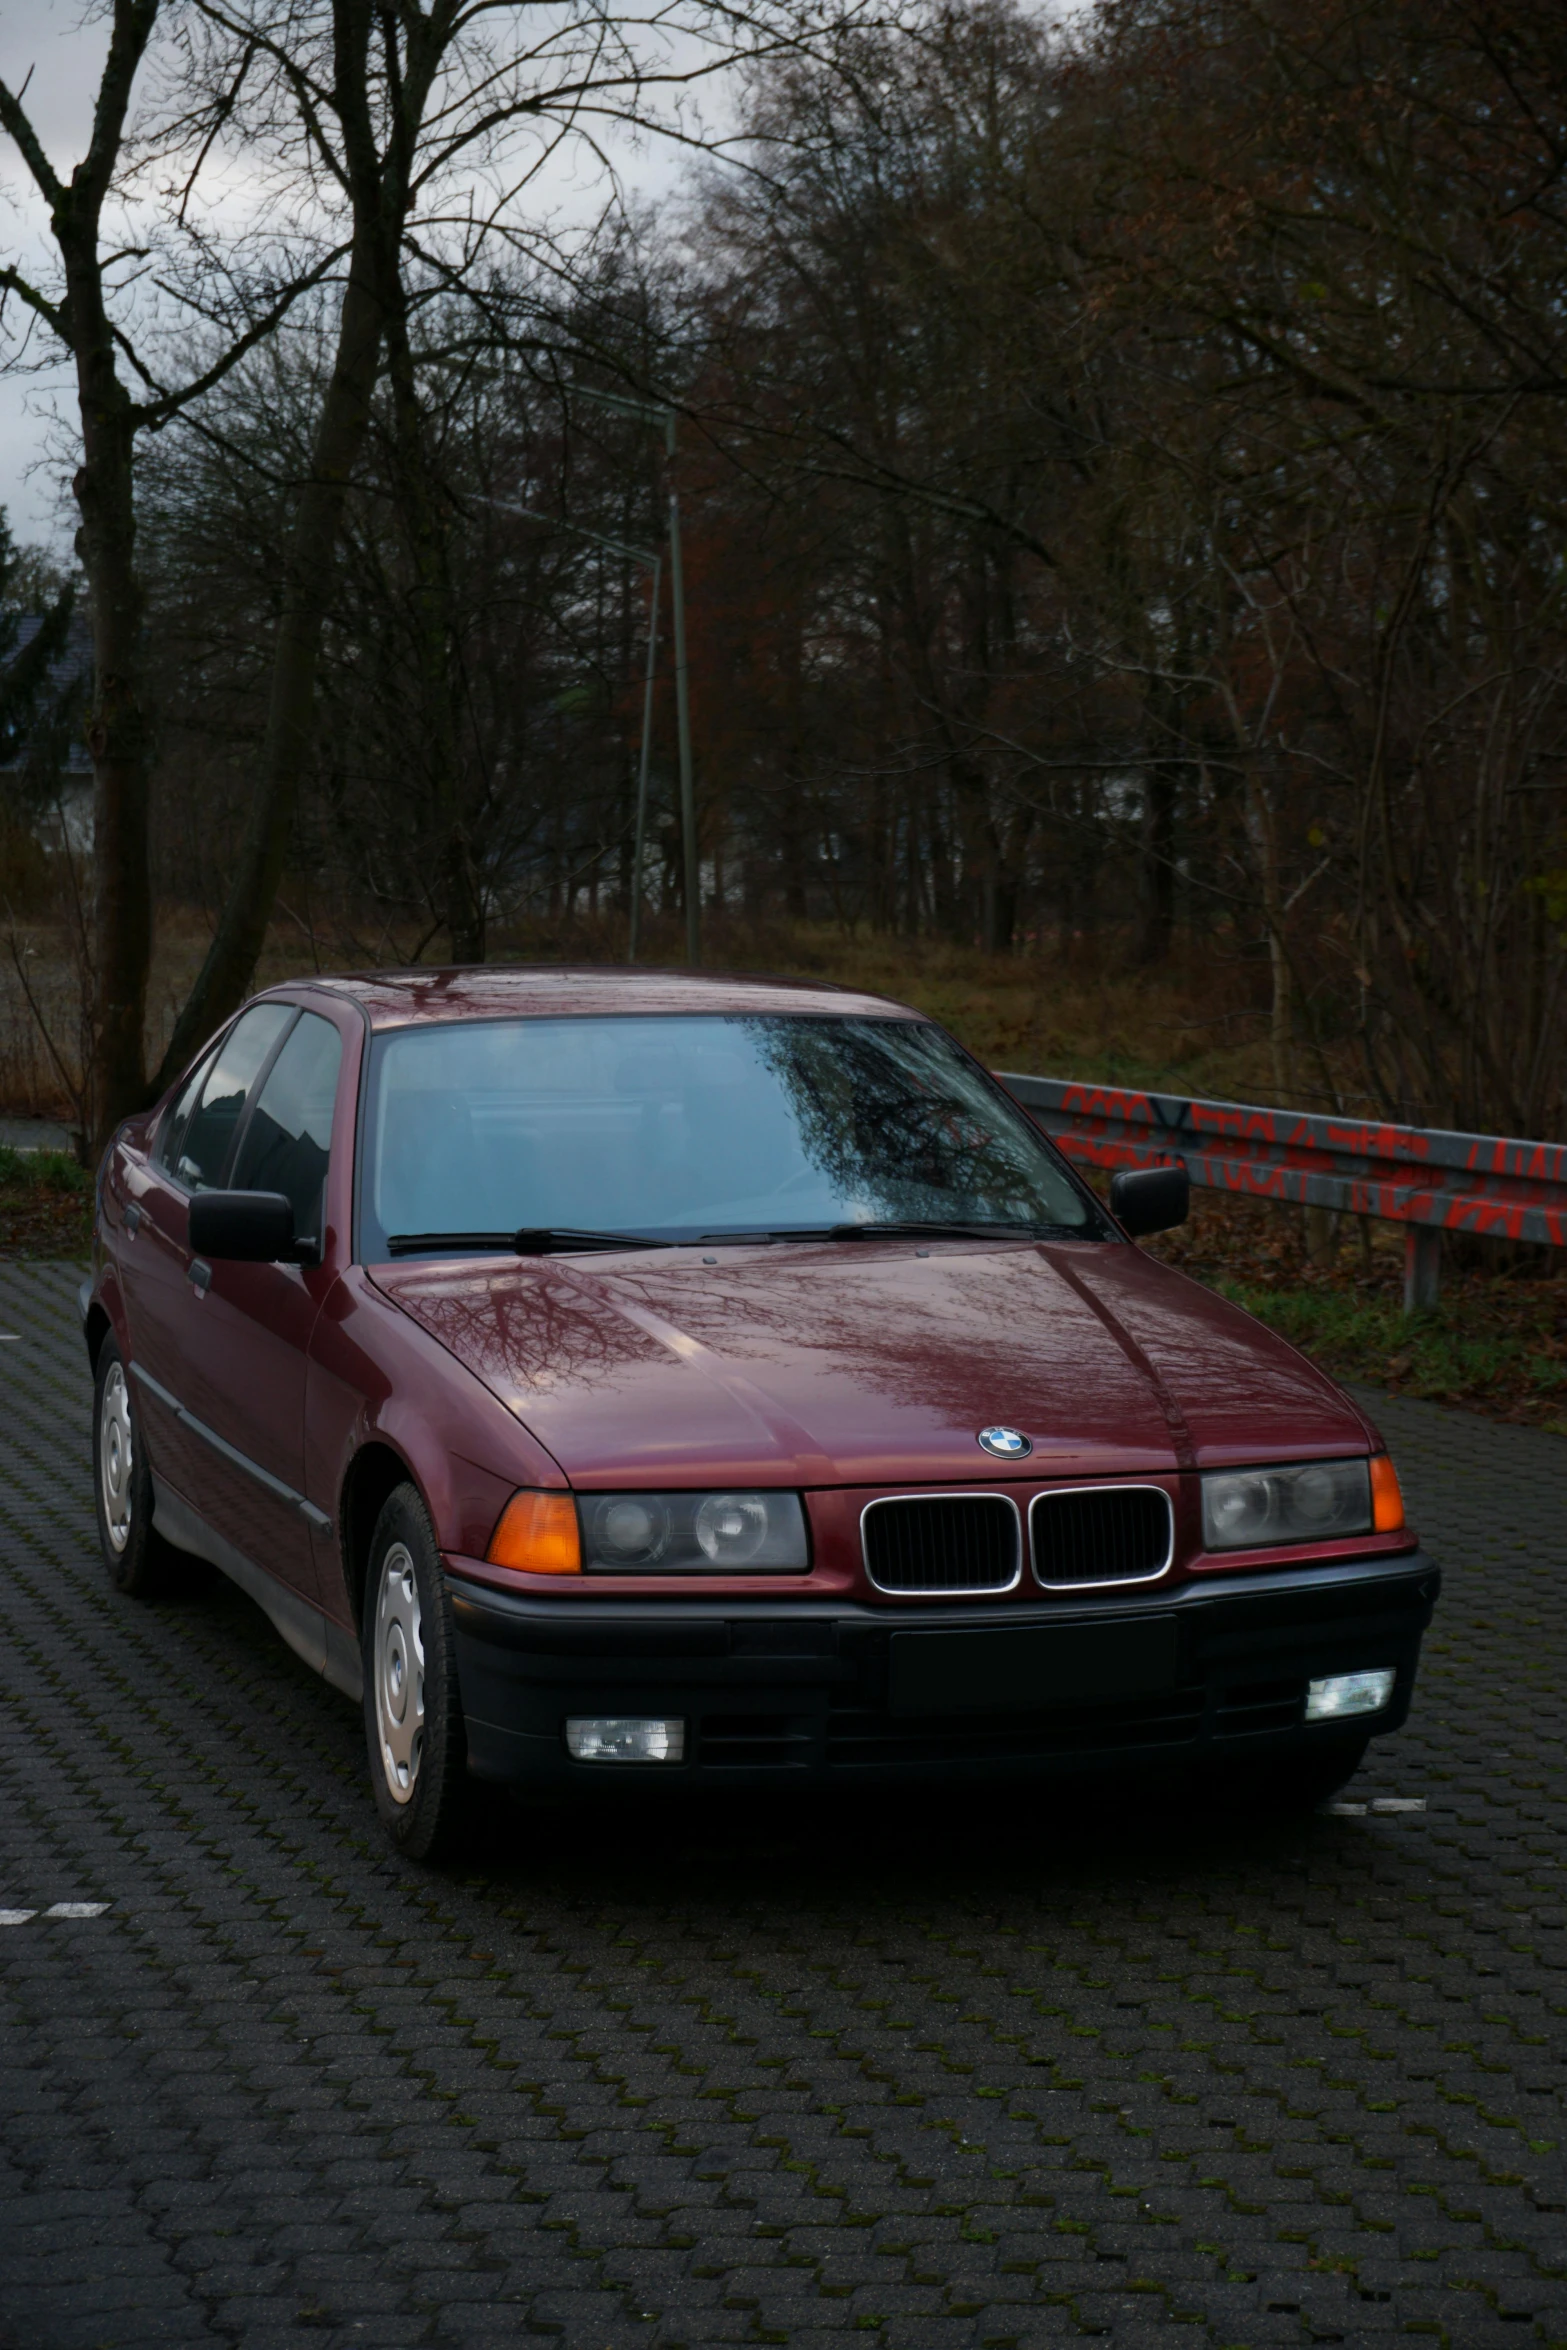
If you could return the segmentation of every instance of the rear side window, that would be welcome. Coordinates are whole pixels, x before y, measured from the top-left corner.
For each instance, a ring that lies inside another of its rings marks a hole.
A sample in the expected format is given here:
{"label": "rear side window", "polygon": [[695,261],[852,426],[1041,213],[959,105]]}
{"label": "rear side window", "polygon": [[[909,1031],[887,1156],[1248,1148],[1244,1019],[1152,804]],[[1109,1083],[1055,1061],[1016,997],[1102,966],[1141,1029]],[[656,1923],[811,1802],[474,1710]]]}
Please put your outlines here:
{"label": "rear side window", "polygon": [[234,1189],[282,1192],[293,1204],[296,1235],[320,1238],[322,1194],[328,1164],[336,1087],[342,1052],[341,1035],[329,1020],[304,1012],[270,1068],[246,1127],[232,1178]]}
{"label": "rear side window", "polygon": [[238,1019],[213,1058],[203,1063],[178,1100],[158,1145],[157,1160],[185,1188],[196,1190],[220,1186],[246,1096],[281,1033],[296,1013],[291,1005],[272,1003],[253,1006]]}

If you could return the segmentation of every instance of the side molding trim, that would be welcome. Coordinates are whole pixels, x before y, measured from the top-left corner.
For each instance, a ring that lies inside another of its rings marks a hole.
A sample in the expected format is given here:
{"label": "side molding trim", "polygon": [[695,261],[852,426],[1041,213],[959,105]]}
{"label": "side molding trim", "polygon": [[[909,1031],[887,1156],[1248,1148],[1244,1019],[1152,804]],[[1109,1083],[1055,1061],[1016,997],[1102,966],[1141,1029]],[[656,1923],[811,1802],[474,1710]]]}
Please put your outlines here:
{"label": "side molding trim", "polygon": [[356,1704],[363,1698],[362,1666],[358,1646],[349,1632],[243,1555],[228,1539],[208,1524],[153,1470],[154,1524],[173,1545],[215,1566],[262,1609],[286,1643],[315,1671]]}
{"label": "side molding trim", "polygon": [[281,1501],[297,1510],[315,1531],[325,1533],[331,1531],[332,1519],[302,1495],[253,1461],[202,1422],[168,1390],[138,1363],[133,1362],[131,1368],[136,1378],[188,1428],[233,1465],[249,1475]]}

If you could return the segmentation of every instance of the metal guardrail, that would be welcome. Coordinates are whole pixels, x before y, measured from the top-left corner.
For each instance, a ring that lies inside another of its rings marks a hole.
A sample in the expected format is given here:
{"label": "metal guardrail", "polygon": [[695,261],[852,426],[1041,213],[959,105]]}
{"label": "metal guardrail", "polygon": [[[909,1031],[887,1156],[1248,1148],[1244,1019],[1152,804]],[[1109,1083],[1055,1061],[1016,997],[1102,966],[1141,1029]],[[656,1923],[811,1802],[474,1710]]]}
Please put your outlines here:
{"label": "metal guardrail", "polygon": [[1001,1081],[1067,1155],[1085,1165],[1108,1169],[1182,1163],[1194,1185],[1379,1218],[1405,1225],[1405,1311],[1434,1304],[1440,1286],[1440,1241],[1443,1230],[1559,1245],[1567,1244],[1567,1145],[1479,1136],[1000,1072]]}

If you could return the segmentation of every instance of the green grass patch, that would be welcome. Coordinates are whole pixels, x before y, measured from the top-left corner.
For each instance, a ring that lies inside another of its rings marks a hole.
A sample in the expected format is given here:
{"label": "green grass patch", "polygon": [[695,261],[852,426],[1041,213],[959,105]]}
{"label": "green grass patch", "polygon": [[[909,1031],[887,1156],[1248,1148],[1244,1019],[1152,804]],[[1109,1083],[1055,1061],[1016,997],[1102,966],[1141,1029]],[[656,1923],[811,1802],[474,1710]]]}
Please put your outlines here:
{"label": "green grass patch", "polygon": [[85,1194],[91,1191],[93,1178],[90,1170],[83,1167],[69,1154],[61,1151],[24,1151],[0,1144],[0,1191],[11,1193],[42,1192],[54,1194]]}
{"label": "green grass patch", "polygon": [[1225,1295],[1297,1345],[1332,1373],[1418,1398],[1470,1405],[1526,1398],[1545,1409],[1545,1423],[1567,1433],[1567,1356],[1562,1349],[1557,1301],[1540,1302],[1496,1282],[1494,1298],[1478,1299],[1471,1288],[1444,1298],[1431,1310],[1405,1317],[1397,1300],[1340,1289],[1276,1289],[1223,1279],[1214,1285]]}
{"label": "green grass patch", "polygon": [[0,1257],[83,1258],[90,1248],[94,1200],[94,1175],[66,1152],[27,1152],[0,1145]]}

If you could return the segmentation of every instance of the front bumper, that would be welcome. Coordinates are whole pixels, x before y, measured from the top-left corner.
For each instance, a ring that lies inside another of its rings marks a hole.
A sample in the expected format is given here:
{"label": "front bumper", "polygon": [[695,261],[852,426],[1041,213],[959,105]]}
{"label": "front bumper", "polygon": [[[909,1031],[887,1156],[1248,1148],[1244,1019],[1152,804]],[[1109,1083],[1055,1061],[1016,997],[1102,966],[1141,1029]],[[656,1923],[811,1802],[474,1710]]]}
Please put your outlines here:
{"label": "front bumper", "polygon": [[[449,1573],[471,1768],[481,1777],[545,1787],[603,1782],[748,1787],[959,1781],[1305,1750],[1332,1731],[1303,1721],[1309,1679],[1394,1665],[1395,1695],[1383,1711],[1336,1727],[1356,1733],[1394,1731],[1407,1717],[1419,1651],[1441,1583],[1435,1563],[1418,1551],[1395,1558],[1189,1583],[1157,1600],[1083,1599],[883,1608],[836,1601],[522,1599]],[[566,1753],[563,1724],[572,1716],[680,1716],[688,1726],[681,1764],[579,1764]],[[984,1635],[980,1645],[929,1640],[930,1635]]]}

